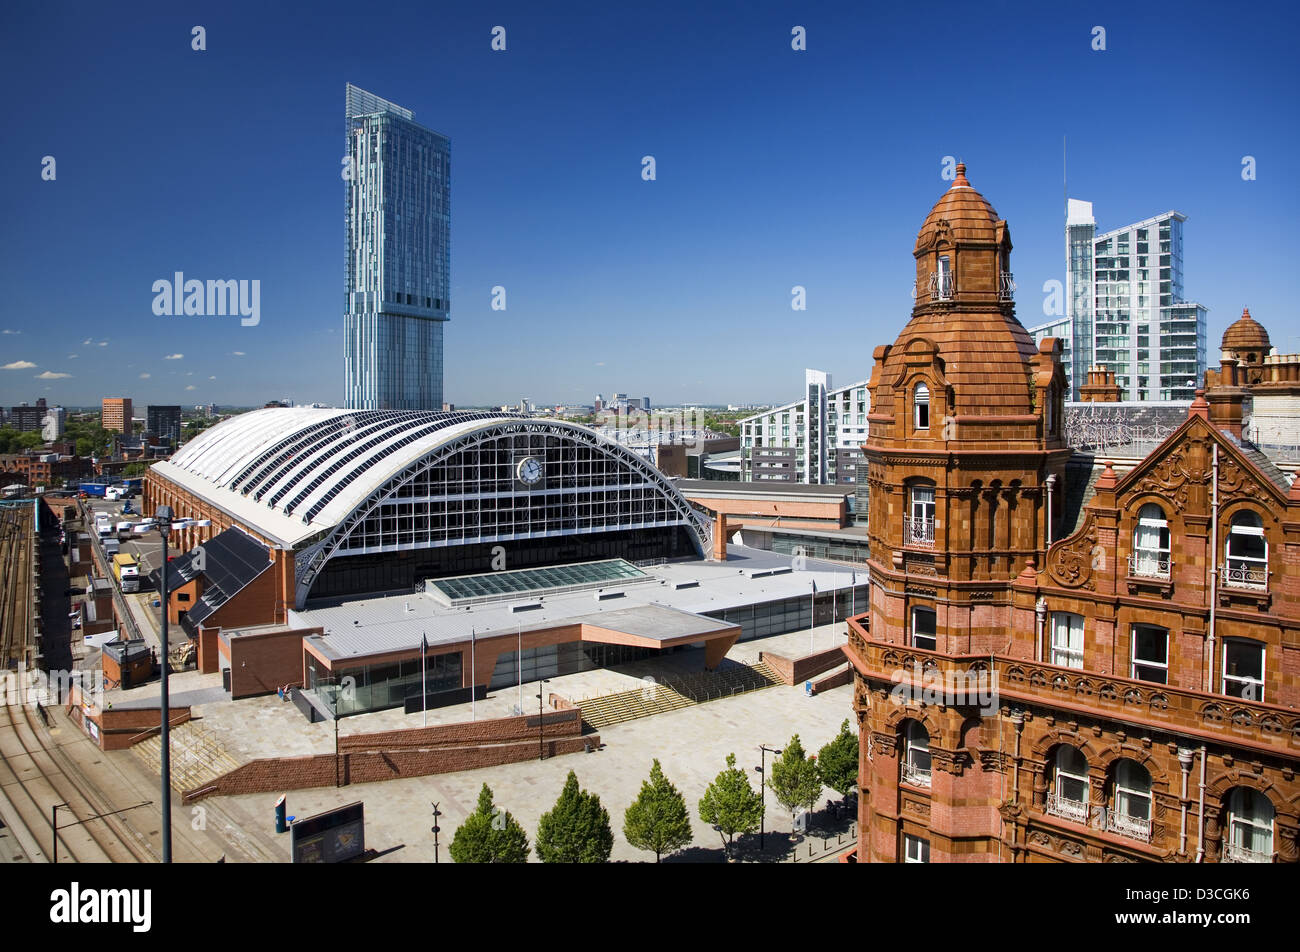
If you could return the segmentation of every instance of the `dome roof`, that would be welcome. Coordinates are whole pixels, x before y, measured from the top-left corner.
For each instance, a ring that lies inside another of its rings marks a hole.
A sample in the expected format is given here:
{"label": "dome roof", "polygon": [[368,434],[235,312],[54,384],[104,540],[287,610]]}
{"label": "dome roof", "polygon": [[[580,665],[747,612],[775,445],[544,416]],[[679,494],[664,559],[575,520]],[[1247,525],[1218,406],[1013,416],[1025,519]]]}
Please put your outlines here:
{"label": "dome roof", "polygon": [[1227,328],[1222,338],[1221,349],[1234,352],[1259,351],[1261,356],[1267,354],[1271,346],[1269,335],[1265,328],[1250,315],[1248,308],[1245,308],[1241,317]]}
{"label": "dome roof", "polygon": [[[963,415],[1020,415],[1033,413],[1030,375],[1033,358],[1039,351],[1031,336],[1014,316],[1006,316],[994,310],[976,314],[925,310],[913,316],[901,333],[885,364],[887,380],[906,372],[908,365],[907,353],[916,345],[916,338],[923,338],[934,344],[943,363],[945,378],[952,387],[956,413]],[[892,413],[894,408],[881,405],[879,412]]]}
{"label": "dome roof", "polygon": [[941,222],[946,221],[954,240],[996,243],[998,215],[986,199],[972,187],[966,177],[966,165],[960,162],[956,167],[956,177],[952,185],[933,207],[918,234],[915,248],[917,252],[929,247],[936,232],[941,230]]}

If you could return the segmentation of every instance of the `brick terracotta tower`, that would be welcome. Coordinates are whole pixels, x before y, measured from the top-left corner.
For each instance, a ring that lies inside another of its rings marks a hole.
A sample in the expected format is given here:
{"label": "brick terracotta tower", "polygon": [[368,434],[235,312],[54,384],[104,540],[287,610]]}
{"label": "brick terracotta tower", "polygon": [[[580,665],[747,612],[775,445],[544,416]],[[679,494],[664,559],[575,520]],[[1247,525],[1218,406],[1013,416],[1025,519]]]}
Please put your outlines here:
{"label": "brick terracotta tower", "polygon": [[[1048,511],[1060,512],[1059,493],[1069,452],[1062,439],[1065,385],[1060,342],[1049,338],[1037,346],[1015,316],[1010,268],[1011,241],[1007,224],[968,182],[964,165],[957,165],[955,181],[926,217],[915,244],[916,301],[911,318],[892,346],[877,347],[871,382],[870,434],[863,448],[868,465],[872,590],[869,647],[852,631],[849,649],[858,668],[880,673],[879,679],[858,677],[855,692],[863,757],[859,857],[865,861],[902,861],[908,848],[899,833],[907,805],[897,780],[909,730],[926,732],[926,753],[905,764],[940,799],[962,801],[962,776],[943,770],[957,763],[971,711],[931,707],[909,727],[907,707],[889,702],[890,666],[876,645],[884,643],[955,655],[988,654],[1006,649],[1011,618],[1010,582],[1030,563],[1040,564],[1050,540]],[[996,803],[986,785],[968,792],[984,809],[933,816],[919,798],[909,809],[926,812],[925,850],[936,862],[984,849],[996,835]]]}

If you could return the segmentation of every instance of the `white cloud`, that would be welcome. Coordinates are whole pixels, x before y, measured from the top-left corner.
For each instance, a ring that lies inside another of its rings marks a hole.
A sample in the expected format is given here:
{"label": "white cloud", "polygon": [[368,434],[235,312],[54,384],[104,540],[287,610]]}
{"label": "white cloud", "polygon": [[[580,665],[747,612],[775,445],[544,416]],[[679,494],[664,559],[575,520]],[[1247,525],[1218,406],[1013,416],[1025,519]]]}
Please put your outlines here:
{"label": "white cloud", "polygon": [[82,341],[82,346],[88,346],[93,344],[92,339],[88,338]]}
{"label": "white cloud", "polygon": [[73,375],[67,373],[46,371],[39,375],[36,375],[35,379],[47,379],[47,380],[68,378]]}
{"label": "white cloud", "polygon": [[107,347],[108,341],[106,340],[102,341],[97,342],[97,346],[103,347]]}
{"label": "white cloud", "polygon": [[34,368],[37,364],[24,360],[18,360],[5,365],[0,369],[11,370],[29,369]]}
{"label": "white cloud", "polygon": [[246,355],[245,352],[239,351],[231,352],[231,356],[236,356],[241,357]]}
{"label": "white cloud", "polygon": [[149,379],[152,375],[146,372],[142,372],[144,373],[139,374],[139,379]]}
{"label": "white cloud", "polygon": [[17,335],[23,333],[19,330],[7,329],[3,329],[0,334],[9,335]]}
{"label": "white cloud", "polygon": [[192,391],[197,389],[197,387],[193,385],[188,385],[185,389],[188,391]]}
{"label": "white cloud", "polygon": [[185,376],[192,376],[193,374],[193,372],[186,372]]}
{"label": "white cloud", "polygon": [[212,380],[218,379],[214,376],[211,376],[207,379]]}
{"label": "white cloud", "polygon": [[170,355],[164,356],[163,360],[177,360],[182,359],[184,355],[180,353],[175,353]]}
{"label": "white cloud", "polygon": [[78,358],[78,354],[72,353],[74,354],[69,354],[67,358],[65,359],[76,359]]}

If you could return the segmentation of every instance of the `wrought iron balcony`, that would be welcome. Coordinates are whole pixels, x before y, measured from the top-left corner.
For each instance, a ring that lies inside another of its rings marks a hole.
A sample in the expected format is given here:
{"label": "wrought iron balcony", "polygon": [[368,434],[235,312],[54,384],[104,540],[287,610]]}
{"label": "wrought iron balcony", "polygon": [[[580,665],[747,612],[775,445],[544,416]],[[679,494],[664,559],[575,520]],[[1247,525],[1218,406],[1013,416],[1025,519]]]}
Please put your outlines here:
{"label": "wrought iron balcony", "polygon": [[949,270],[941,272],[932,272],[929,277],[930,300],[952,300],[955,290],[955,274]]}
{"label": "wrought iron balcony", "polygon": [[902,778],[903,782],[916,786],[927,787],[931,786],[931,770],[918,767],[909,762],[904,761],[902,765]]}
{"label": "wrought iron balcony", "polygon": [[1149,818],[1132,817],[1111,809],[1106,812],[1106,831],[1144,842],[1149,842],[1151,837],[1151,822]]}
{"label": "wrought iron balcony", "polygon": [[1129,575],[1133,577],[1144,577],[1168,580],[1171,576],[1171,559],[1168,553],[1144,552],[1137,552],[1129,555]]}
{"label": "wrought iron balcony", "polygon": [[998,299],[1007,301],[1013,300],[1016,287],[1013,277],[1013,273],[1009,272],[999,272],[999,288]]}
{"label": "wrought iron balcony", "polygon": [[1259,564],[1253,564],[1237,561],[1230,561],[1221,566],[1221,583],[1224,587],[1260,591],[1267,591],[1268,585],[1268,571],[1265,565]]}
{"label": "wrought iron balcony", "polygon": [[1231,844],[1225,837],[1223,843],[1222,862],[1235,863],[1269,863],[1273,862],[1271,853],[1257,851],[1238,845]]}
{"label": "wrought iron balcony", "polygon": [[935,519],[926,517],[904,517],[904,545],[909,546],[934,547],[935,541]]}
{"label": "wrought iron balcony", "polygon": [[1087,803],[1066,798],[1053,792],[1048,794],[1046,805],[1046,813],[1074,822],[1087,825],[1089,810]]}

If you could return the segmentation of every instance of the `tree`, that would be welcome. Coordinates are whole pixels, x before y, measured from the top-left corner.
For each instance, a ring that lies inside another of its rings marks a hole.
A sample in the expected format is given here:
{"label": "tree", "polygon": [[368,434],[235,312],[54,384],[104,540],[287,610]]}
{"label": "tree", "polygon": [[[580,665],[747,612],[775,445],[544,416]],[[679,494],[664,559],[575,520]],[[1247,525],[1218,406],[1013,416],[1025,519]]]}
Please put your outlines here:
{"label": "tree", "polygon": [[759,828],[762,818],[762,801],[760,792],[753,790],[745,772],[735,767],[736,759],[734,753],[729,753],[726,759],[727,768],[718,774],[714,781],[709,785],[699,803],[699,815],[701,820],[717,828],[725,838],[725,843],[729,848],[736,833],[749,833]]}
{"label": "tree", "polygon": [[821,781],[826,786],[837,791],[841,796],[845,796],[857,783],[859,760],[858,736],[849,730],[849,722],[846,718],[842,723],[839,734],[819,751],[817,761]]}
{"label": "tree", "polygon": [[456,831],[449,849],[453,861],[457,863],[526,863],[530,849],[525,831],[510,813],[494,806],[492,792],[485,782],[479,796],[477,808]]}
{"label": "tree", "polygon": [[792,819],[797,827],[799,811],[810,809],[815,805],[821,793],[822,785],[817,764],[813,758],[806,756],[797,733],[785,747],[783,754],[773,763],[768,783],[779,803],[791,812]]}
{"label": "tree", "polygon": [[693,833],[684,797],[664,775],[659,761],[654,759],[648,781],[643,781],[639,797],[626,809],[623,830],[627,842],[635,848],[654,852],[658,864],[663,853],[677,851],[692,841]]}
{"label": "tree", "polygon": [[554,808],[540,818],[537,834],[536,851],[540,860],[549,863],[607,863],[613,845],[613,836],[608,813],[600,804],[599,796],[580,790],[575,772],[570,770],[564,787]]}

